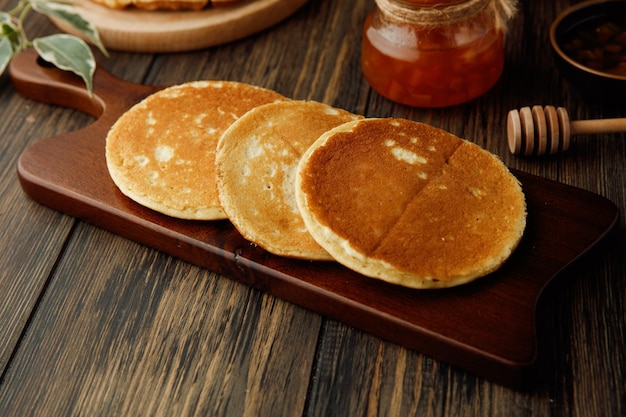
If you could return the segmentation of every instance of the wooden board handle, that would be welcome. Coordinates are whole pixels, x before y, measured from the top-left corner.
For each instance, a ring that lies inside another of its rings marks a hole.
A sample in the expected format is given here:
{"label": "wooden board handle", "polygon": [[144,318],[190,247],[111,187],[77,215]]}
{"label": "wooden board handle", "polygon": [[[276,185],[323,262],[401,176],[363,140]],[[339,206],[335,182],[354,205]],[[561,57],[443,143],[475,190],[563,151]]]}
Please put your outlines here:
{"label": "wooden board handle", "polygon": [[9,68],[9,73],[13,84],[16,91],[25,97],[46,103],[75,109],[93,116],[98,119],[105,116],[115,119],[134,104],[146,96],[162,88],[157,86],[149,86],[127,82],[98,67],[94,75],[94,88],[93,95],[89,94],[81,77],[71,72],[61,70],[42,60],[33,49],[29,49],[14,57]]}

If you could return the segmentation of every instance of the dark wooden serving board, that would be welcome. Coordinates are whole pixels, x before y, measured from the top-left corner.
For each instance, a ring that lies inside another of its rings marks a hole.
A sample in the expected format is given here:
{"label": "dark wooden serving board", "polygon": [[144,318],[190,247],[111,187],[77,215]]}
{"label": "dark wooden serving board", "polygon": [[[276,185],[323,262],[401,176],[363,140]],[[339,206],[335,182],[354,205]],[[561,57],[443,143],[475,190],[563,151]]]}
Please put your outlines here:
{"label": "dark wooden serving board", "polygon": [[245,241],[228,221],[203,222],[177,220],[146,209],[123,196],[109,178],[104,153],[106,133],[114,121],[134,103],[163,87],[140,85],[126,82],[101,69],[96,72],[94,97],[87,94],[80,79],[72,74],[40,65],[31,50],[18,56],[11,63],[10,72],[15,89],[28,98],[84,111],[96,117],[96,121],[84,129],[41,140],[26,150],[20,158],[17,170],[22,189],[36,201],[120,235],[227,276],[296,304],[341,321],[377,336],[421,352],[502,384],[520,386],[527,382],[538,354],[535,318],[537,303],[549,281],[601,240],[616,224],[619,212],[617,207],[607,199],[589,192],[518,171],[513,172],[522,182],[528,205],[528,225],[522,242],[507,263],[495,273],[467,285],[445,290],[411,290],[364,277],[335,263],[299,261],[271,255]]}

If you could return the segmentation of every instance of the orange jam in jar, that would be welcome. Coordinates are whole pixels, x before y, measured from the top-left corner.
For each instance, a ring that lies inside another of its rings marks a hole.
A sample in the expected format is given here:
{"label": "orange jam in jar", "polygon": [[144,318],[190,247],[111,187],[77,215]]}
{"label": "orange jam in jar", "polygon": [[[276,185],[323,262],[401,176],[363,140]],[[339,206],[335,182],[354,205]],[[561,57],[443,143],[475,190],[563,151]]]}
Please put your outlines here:
{"label": "orange jam in jar", "polygon": [[513,0],[376,0],[376,7],[366,18],[363,29],[361,63],[363,74],[374,90],[393,101],[415,107],[446,107],[467,102],[485,93],[498,81],[504,66],[503,21],[514,14],[515,5]]}

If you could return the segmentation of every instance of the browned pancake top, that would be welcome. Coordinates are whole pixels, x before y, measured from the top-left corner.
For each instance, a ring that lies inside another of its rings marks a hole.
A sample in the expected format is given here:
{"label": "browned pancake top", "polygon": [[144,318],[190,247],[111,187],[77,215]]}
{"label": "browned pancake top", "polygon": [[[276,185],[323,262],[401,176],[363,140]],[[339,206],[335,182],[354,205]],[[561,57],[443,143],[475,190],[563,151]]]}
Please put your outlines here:
{"label": "browned pancake top", "polygon": [[[491,272],[507,258],[520,239],[525,223],[525,201],[519,184],[497,157],[475,145],[444,131],[425,124],[397,119],[367,119],[353,124],[351,130],[339,129],[328,133],[326,140],[301,163],[301,191],[306,197],[306,208],[319,225],[318,238],[329,241],[324,247],[334,256],[353,258],[350,265],[366,275],[382,275],[380,264],[388,265],[401,275],[414,277],[417,284],[402,283],[411,286],[447,286]],[[368,265],[366,257],[379,261],[377,266]],[[341,244],[333,241],[334,237],[345,241]]]}

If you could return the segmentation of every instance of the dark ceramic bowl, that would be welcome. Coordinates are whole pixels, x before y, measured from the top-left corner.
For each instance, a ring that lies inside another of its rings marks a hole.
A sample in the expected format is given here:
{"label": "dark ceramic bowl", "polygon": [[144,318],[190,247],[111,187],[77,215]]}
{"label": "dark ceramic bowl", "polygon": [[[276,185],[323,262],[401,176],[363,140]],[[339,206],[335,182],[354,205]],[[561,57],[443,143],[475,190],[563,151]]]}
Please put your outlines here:
{"label": "dark ceramic bowl", "polygon": [[[626,28],[626,0],[593,0],[576,4],[560,13],[551,26],[550,35],[550,41],[556,63],[564,77],[572,84],[588,93],[601,96],[608,99],[626,100],[626,43],[622,52],[614,52],[622,56],[624,71],[616,71],[614,66],[607,70],[610,65],[599,64],[597,60],[597,48],[609,48],[603,43],[609,35],[596,37],[591,39],[590,31],[601,32],[608,26],[612,29]],[[615,38],[611,38],[610,42],[616,43]],[[616,46],[612,45],[611,52],[615,50]],[[617,41],[623,41],[620,36]]]}

